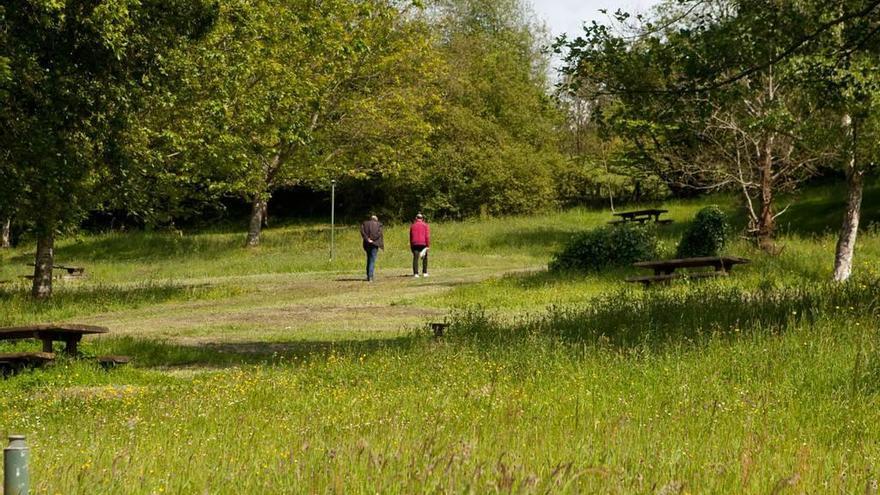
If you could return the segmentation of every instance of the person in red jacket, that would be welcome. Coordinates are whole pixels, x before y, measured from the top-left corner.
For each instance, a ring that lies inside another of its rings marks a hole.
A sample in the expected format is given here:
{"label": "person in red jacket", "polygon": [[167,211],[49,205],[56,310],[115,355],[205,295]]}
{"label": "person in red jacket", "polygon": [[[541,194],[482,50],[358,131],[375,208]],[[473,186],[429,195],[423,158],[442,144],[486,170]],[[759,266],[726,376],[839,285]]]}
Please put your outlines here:
{"label": "person in red jacket", "polygon": [[428,252],[430,245],[430,226],[425,222],[422,214],[418,213],[415,220],[412,224],[410,230],[410,244],[413,257],[413,276],[419,278],[419,259],[422,258],[422,276],[428,277]]}

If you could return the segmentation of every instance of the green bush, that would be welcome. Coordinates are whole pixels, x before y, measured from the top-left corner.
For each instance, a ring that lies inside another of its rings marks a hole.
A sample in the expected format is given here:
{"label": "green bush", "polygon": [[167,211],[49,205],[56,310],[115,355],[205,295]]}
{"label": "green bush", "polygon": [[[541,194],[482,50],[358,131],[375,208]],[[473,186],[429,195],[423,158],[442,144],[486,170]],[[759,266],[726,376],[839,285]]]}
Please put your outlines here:
{"label": "green bush", "polygon": [[717,206],[712,205],[701,209],[696,215],[694,220],[685,232],[677,248],[677,257],[683,257],[718,256],[726,244],[730,230],[726,214]]}
{"label": "green bush", "polygon": [[632,225],[625,225],[603,227],[579,234],[572,238],[562,251],[554,255],[549,266],[552,271],[573,270],[597,271],[607,267],[628,265],[634,262],[653,258],[657,256],[659,245],[655,230],[652,226]]}

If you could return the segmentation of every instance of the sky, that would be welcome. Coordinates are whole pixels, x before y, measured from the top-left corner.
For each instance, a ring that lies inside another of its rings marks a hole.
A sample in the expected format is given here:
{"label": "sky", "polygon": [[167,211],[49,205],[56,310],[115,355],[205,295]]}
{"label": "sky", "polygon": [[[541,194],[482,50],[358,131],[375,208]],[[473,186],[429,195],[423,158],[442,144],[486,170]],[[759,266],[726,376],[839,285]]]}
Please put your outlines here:
{"label": "sky", "polygon": [[659,1],[656,0],[531,0],[535,11],[548,25],[554,37],[565,33],[572,35],[580,34],[582,23],[594,20],[601,22],[607,21],[607,16],[600,13],[599,9],[606,9],[610,12],[614,12],[619,8],[631,13],[644,12]]}

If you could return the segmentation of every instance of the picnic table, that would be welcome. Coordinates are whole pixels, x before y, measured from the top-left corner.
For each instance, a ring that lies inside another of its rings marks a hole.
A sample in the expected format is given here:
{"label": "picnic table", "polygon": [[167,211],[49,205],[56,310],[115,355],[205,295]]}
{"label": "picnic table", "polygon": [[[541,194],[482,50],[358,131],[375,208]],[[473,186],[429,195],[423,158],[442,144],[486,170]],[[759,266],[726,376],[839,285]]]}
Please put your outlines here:
{"label": "picnic table", "polygon": [[644,209],[612,214],[621,218],[619,219],[608,223],[615,224],[629,223],[631,222],[644,223],[652,219],[653,219],[655,223],[667,224],[673,221],[669,219],[660,220],[659,216],[669,211],[665,209]]}
{"label": "picnic table", "polygon": [[[716,256],[712,257],[698,257],[640,262],[634,263],[633,266],[641,268],[654,269],[654,276],[629,277],[626,282],[643,283],[646,287],[655,282],[667,282],[679,278],[708,278],[722,276],[727,276],[735,265],[750,263],[748,259],[730,256]],[[712,270],[691,271],[675,273],[679,269],[690,269],[692,268],[712,268]]]}
{"label": "picnic table", "polygon": [[[53,265],[52,269],[62,270],[67,272],[68,276],[75,277],[84,276],[85,267],[79,267],[60,265]],[[35,263],[29,263],[28,266],[35,266]]]}
{"label": "picnic table", "polygon": [[69,355],[76,355],[78,344],[84,335],[109,333],[108,329],[104,327],[88,325],[65,324],[57,325],[37,325],[0,328],[0,340],[16,340],[33,338],[42,341],[44,353],[53,353],[53,344],[56,340],[66,343],[64,352]]}

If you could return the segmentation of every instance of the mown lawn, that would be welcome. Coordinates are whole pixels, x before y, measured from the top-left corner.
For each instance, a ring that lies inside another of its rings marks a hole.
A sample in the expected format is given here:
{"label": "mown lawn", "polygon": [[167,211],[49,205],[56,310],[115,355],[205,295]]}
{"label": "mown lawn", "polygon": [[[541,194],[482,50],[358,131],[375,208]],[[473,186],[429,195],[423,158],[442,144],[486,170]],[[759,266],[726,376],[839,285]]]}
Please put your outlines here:
{"label": "mown lawn", "polygon": [[[832,188],[822,188],[803,198],[784,217],[781,254],[771,258],[738,239],[728,250],[754,260],[727,280],[646,291],[621,283],[629,268],[596,275],[553,275],[543,271],[550,256],[571,233],[605,223],[609,213],[581,210],[527,217],[436,224],[431,279],[407,279],[406,226],[389,226],[377,284],[360,283],[362,256],[354,226],[340,231],[338,259],[330,264],[327,226],[292,224],[268,230],[263,248],[241,250],[242,234],[218,232],[109,234],[64,240],[57,249],[60,261],[87,266],[87,280],[62,283],[53,302],[33,303],[16,281],[0,290],[0,325],[65,320],[109,325],[112,336],[85,342],[85,354],[119,353],[134,356],[134,365],[107,372],[85,359],[0,380],[0,433],[26,433],[32,450],[32,487],[35,493],[547,493],[870,493],[880,478],[880,327],[880,233],[869,226],[859,241],[857,278],[842,288],[825,283],[830,274],[834,235],[811,220],[836,206]],[[664,247],[670,253],[686,222],[706,202],[681,202],[668,205],[676,224],[664,232]],[[27,246],[0,256],[0,280],[26,273]],[[425,334],[426,321],[451,320],[450,336],[438,341]],[[867,223],[880,220],[880,190],[874,187],[866,198]],[[37,348],[28,342],[2,345],[2,349]],[[735,213],[732,199],[713,199]]]}

